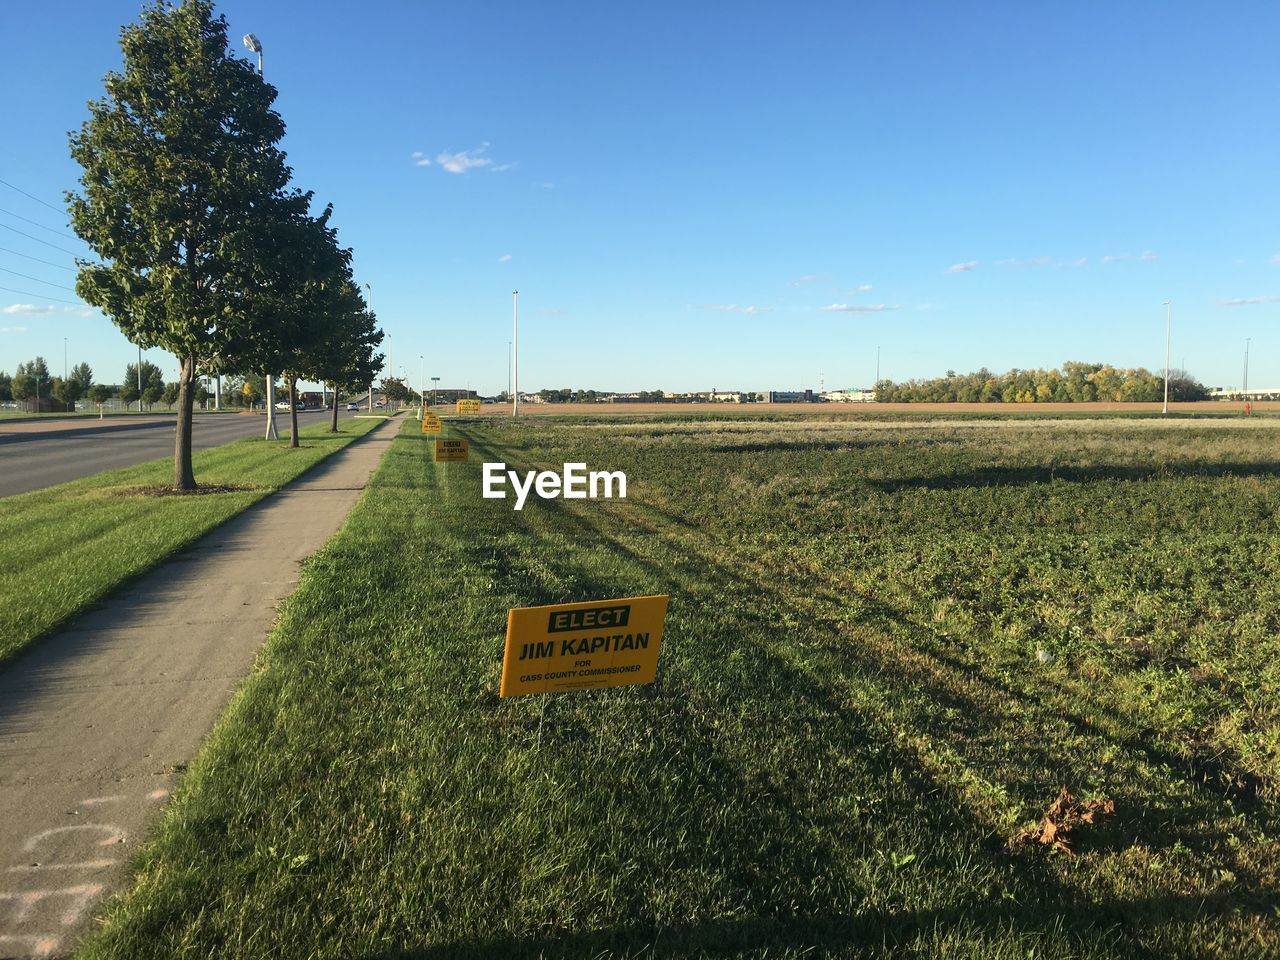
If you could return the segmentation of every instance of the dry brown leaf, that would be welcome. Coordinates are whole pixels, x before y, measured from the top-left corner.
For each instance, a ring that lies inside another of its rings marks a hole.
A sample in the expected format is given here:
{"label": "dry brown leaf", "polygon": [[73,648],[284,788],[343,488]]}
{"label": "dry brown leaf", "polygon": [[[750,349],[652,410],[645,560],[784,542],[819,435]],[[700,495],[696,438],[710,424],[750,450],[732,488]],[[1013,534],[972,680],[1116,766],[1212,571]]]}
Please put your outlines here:
{"label": "dry brown leaf", "polygon": [[1013,839],[1015,844],[1034,842],[1055,848],[1069,855],[1073,853],[1071,848],[1072,834],[1078,827],[1094,824],[1103,818],[1114,814],[1115,806],[1111,799],[1099,798],[1080,804],[1065,785],[1046,811],[1038,827],[1029,829]]}

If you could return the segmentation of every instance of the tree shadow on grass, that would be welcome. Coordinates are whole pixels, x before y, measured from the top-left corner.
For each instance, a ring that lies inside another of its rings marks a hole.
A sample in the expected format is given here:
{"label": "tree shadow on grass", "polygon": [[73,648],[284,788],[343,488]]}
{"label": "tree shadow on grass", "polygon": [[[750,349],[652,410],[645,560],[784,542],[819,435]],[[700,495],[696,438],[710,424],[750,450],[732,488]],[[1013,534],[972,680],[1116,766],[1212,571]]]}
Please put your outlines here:
{"label": "tree shadow on grass", "polygon": [[[626,923],[585,931],[563,931],[525,937],[495,937],[481,942],[463,941],[369,953],[365,957],[408,960],[485,960],[489,958],[665,957],[727,958],[741,956],[826,955],[828,951],[857,951],[856,955],[921,955],[920,951],[952,933],[971,934],[993,948],[1021,934],[1039,934],[1023,944],[1027,956],[1054,956],[1052,940],[1059,937],[1072,947],[1066,913],[1048,912],[1043,923],[1027,928],[1025,905],[971,899],[937,910],[870,911],[846,914],[835,912],[787,915],[753,915],[735,918],[659,925]],[[1129,901],[1124,912],[1096,904],[1098,927],[1123,924],[1137,917],[1162,917],[1188,921],[1205,916],[1268,916],[1280,902],[1274,896],[1242,901],[1221,896],[1169,895]],[[1094,949],[1117,956],[1162,956],[1117,936],[1093,941]],[[1000,955],[1013,955],[1015,951],[1006,949]]]}
{"label": "tree shadow on grass", "polygon": [[930,476],[924,475],[886,479],[867,479],[866,484],[883,492],[896,492],[915,489],[950,490],[977,487],[1012,487],[1056,482],[1085,483],[1104,481],[1139,481],[1198,477],[1211,478],[1280,477],[1280,461],[1221,462],[1203,461],[1182,461],[1155,466],[1114,464],[1089,466],[1043,465],[1020,467],[994,467],[958,473],[949,472]]}
{"label": "tree shadow on grass", "polygon": [[[608,512],[588,520],[585,508],[569,509],[561,500],[539,503],[541,513],[554,515],[553,529],[570,544],[591,544],[622,555],[654,583],[668,583],[692,569],[700,571],[673,601],[678,604],[718,602],[734,611],[736,632],[751,648],[758,675],[753,689],[783,691],[799,719],[791,737],[804,738],[807,724],[822,716],[827,749],[876,742],[886,751],[878,776],[904,776],[913,786],[913,800],[895,810],[895,820],[944,826],[938,838],[965,844],[1005,875],[1003,887],[1018,908],[980,903],[887,913],[863,912],[853,903],[810,903],[801,917],[775,903],[759,902],[749,919],[677,926],[626,924],[607,930],[406,951],[405,956],[575,955],[610,950],[633,952],[657,950],[655,942],[688,941],[676,951],[716,956],[773,944],[780,949],[902,942],[932,924],[967,922],[998,937],[1001,930],[1049,937],[1060,923],[1082,939],[1121,938],[1126,955],[1144,955],[1140,937],[1162,923],[1190,921],[1214,914],[1267,914],[1280,903],[1273,888],[1249,894],[1163,895],[1099,904],[1079,888],[1062,884],[1054,867],[1038,851],[1010,857],[987,826],[965,813],[970,801],[910,751],[893,746],[872,705],[859,703],[841,690],[839,676],[825,682],[777,655],[759,640],[776,635],[802,647],[834,644],[838,658],[865,675],[875,675],[891,697],[920,698],[954,707],[962,716],[942,734],[963,746],[966,736],[997,727],[1005,721],[990,704],[967,699],[907,662],[889,664],[869,650],[832,634],[827,623],[783,627],[771,617],[773,608],[785,608],[789,598],[768,585],[743,576],[675,541],[661,510],[648,504],[611,520],[636,530],[637,513],[659,515],[647,532],[662,552],[684,561],[673,565],[641,553],[607,529]],[[786,815],[760,826],[790,836],[832,835],[832,842],[810,847],[799,860],[788,858],[784,868],[801,880],[823,875],[849,853],[833,841],[849,824],[818,824],[813,807],[796,808],[789,788],[768,795],[773,815]],[[621,574],[604,579],[566,549],[547,551],[578,599],[624,595],[634,591],[634,578]],[[922,652],[978,683],[1041,710],[1045,708],[1022,691],[977,674],[975,667],[940,655],[937,635]],[[1081,850],[1115,850],[1132,842],[1129,835],[1151,827],[1126,812],[1121,830],[1099,830],[1081,845]],[[1061,760],[1051,743],[1026,743],[1025,760],[1029,769],[1053,769]],[[698,733],[692,712],[680,738],[699,754],[723,754],[724,745]],[[665,692],[639,689],[638,697],[672,697],[692,711],[700,692],[687,688]],[[1188,838],[1201,826],[1199,810],[1166,807],[1162,818],[1180,815]],[[529,580],[518,576],[519,559],[500,562],[494,572],[499,581],[515,579],[526,594]],[[1152,760],[1177,764],[1139,737],[1124,745],[1147,753]],[[1054,710],[1046,711],[1098,737],[1105,737],[1080,717]],[[874,615],[898,620],[900,628],[922,629],[885,604]],[[731,754],[716,759],[723,784],[734,785]],[[532,537],[543,536],[532,513],[516,518]],[[527,598],[531,604],[570,599],[547,591]],[[682,655],[714,659],[716,653],[683,645]],[[726,803],[744,794],[739,783],[720,792]],[[1222,797],[1205,795],[1207,805],[1217,805]],[[771,713],[769,722],[792,722]],[[804,777],[788,781],[798,790]],[[572,710],[552,710],[568,719]],[[787,729],[774,731],[785,741]]]}
{"label": "tree shadow on grass", "polygon": [[[1163,923],[1190,921],[1205,914],[1205,898],[1162,896],[1099,905],[1084,884],[1067,886],[1048,856],[1009,856],[988,824],[975,819],[959,787],[923,764],[914,749],[886,726],[875,705],[860,702],[835,678],[798,665],[772,648],[774,637],[801,648],[831,639],[821,623],[782,628],[775,616],[789,598],[687,550],[659,528],[651,531],[657,555],[644,554],[612,533],[604,519],[550,500],[534,512],[511,518],[533,542],[552,542],[529,561],[556,572],[555,580],[531,578],[519,548],[484,557],[497,585],[532,604],[630,594],[636,589],[635,570],[651,583],[671,582],[674,568],[662,556],[683,554],[699,570],[674,599],[673,610],[702,606],[719,617],[704,618],[703,636],[682,638],[658,685],[617,691],[631,709],[651,713],[660,745],[702,759],[688,789],[698,788],[706,816],[716,812],[725,843],[696,849],[691,867],[730,885],[744,919],[699,921],[698,916],[717,913],[708,890],[687,907],[687,923],[659,923],[647,901],[618,905],[616,926],[404,950],[405,957],[595,955],[603,952],[722,956],[768,946],[790,950],[906,943],[939,924],[969,923],[978,938],[1025,937],[1104,947],[1121,940],[1128,956],[1154,956],[1140,935]],[[574,782],[609,806],[619,782],[583,766],[581,746],[600,735],[600,709],[581,693],[547,698],[542,764],[554,782]],[[867,877],[885,869],[875,858],[927,842],[930,835],[939,846],[918,865],[929,874],[925,889],[912,889],[901,910],[885,906]],[[976,728],[1001,721],[985,704],[954,700],[955,693],[915,677],[899,683],[887,665],[857,650],[895,696],[952,698]],[[840,784],[880,783],[892,804],[885,823],[867,823],[842,815]],[[768,731],[762,749],[783,750],[783,756],[755,763],[740,744],[712,728],[741,710],[749,710]],[[712,829],[695,811],[650,807],[649,817],[673,817],[650,842],[661,845]],[[575,557],[574,544],[591,544],[626,560],[608,573]],[[1269,890],[1257,904],[1223,895],[1220,910],[1264,912],[1276,901]],[[1030,744],[1027,765],[1053,764],[1052,746]],[[562,903],[551,916],[591,914],[584,904]],[[973,869],[988,886],[981,900],[974,900]],[[857,770],[833,778],[832,765],[842,759]],[[731,638],[748,654],[735,661],[727,658]],[[460,534],[448,549],[476,552]],[[1145,930],[1128,937],[1136,917]],[[571,597],[550,584],[570,584]]]}

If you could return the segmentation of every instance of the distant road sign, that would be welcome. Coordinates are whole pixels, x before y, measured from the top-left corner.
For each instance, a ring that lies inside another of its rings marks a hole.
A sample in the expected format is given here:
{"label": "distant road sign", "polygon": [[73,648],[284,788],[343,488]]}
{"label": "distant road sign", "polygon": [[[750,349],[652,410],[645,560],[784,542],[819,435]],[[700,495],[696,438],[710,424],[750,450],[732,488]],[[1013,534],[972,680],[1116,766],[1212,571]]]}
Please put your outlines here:
{"label": "distant road sign", "polygon": [[481,402],[477,399],[458,399],[455,403],[455,413],[460,414],[477,414],[481,412]]}
{"label": "distant road sign", "polygon": [[425,434],[437,433],[441,432],[442,424],[440,418],[436,415],[428,412],[424,414],[422,421],[422,433]]}
{"label": "distant road sign", "polygon": [[510,609],[500,691],[502,697],[650,683],[654,681],[669,597],[661,595]]}
{"label": "distant road sign", "polygon": [[468,460],[468,441],[463,439],[436,439],[435,444],[435,454],[434,458],[436,462],[464,462]]}

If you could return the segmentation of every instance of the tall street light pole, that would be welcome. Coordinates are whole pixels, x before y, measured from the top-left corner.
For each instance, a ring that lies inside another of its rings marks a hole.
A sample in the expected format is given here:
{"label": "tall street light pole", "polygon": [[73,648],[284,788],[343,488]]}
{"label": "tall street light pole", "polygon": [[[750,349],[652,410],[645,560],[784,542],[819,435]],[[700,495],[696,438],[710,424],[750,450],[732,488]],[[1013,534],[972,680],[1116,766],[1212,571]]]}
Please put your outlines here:
{"label": "tall street light pole", "polygon": [[518,417],[519,402],[518,371],[518,290],[514,290],[513,295],[513,326],[512,357],[513,405],[513,418]]}
{"label": "tall street light pole", "polygon": [[[266,440],[278,440],[278,435],[275,421],[274,374],[266,373],[266,413],[267,419],[265,435]],[[259,39],[251,32],[243,37],[244,46],[252,53],[256,53],[258,60],[258,74],[261,79],[263,75],[263,47]]]}
{"label": "tall street light pole", "polygon": [[139,413],[142,413],[142,349],[139,343],[138,348],[137,381],[139,397]]}
{"label": "tall street light pole", "polygon": [[420,378],[419,382],[420,398],[420,402],[419,421],[423,420],[426,406],[425,395],[425,385],[426,381],[425,374],[425,363],[423,355],[420,355]]}
{"label": "tall street light pole", "polygon": [[1171,301],[1167,300],[1163,302],[1167,308],[1166,345],[1164,388],[1164,400],[1162,413],[1167,415],[1169,411],[1168,405],[1169,399],[1169,366],[1171,335]]}
{"label": "tall street light pole", "polygon": [[[366,294],[366,302],[370,313],[373,314],[372,301],[372,294],[370,285],[365,282],[364,287]],[[373,380],[371,379],[369,386],[367,409],[371,412],[373,409]]]}
{"label": "tall street light pole", "polygon": [[1246,412],[1249,411],[1248,382],[1249,352],[1251,338],[1246,338],[1246,348],[1244,358],[1243,385],[1243,391],[1245,407]]}
{"label": "tall street light pole", "polygon": [[436,405],[437,401],[437,397],[436,395],[438,382],[440,378],[439,376],[434,376],[431,378],[433,389],[432,405]]}

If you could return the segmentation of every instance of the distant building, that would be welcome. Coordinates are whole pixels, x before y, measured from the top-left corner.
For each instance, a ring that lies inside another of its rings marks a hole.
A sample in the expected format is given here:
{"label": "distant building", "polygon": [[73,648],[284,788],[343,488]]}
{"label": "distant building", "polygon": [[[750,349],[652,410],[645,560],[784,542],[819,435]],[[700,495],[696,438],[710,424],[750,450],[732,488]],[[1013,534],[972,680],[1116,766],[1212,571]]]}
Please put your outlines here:
{"label": "distant building", "polygon": [[1265,401],[1280,400],[1280,387],[1264,388],[1251,388],[1247,391],[1236,388],[1214,387],[1209,392],[1209,398],[1215,400],[1238,401],[1248,400],[1253,401]]}
{"label": "distant building", "polygon": [[819,397],[809,388],[802,391],[768,391],[767,396],[767,403],[804,403],[821,402]]}
{"label": "distant building", "polygon": [[821,395],[822,400],[829,402],[859,403],[864,402],[875,402],[875,390],[864,390],[848,389],[827,391]]}

